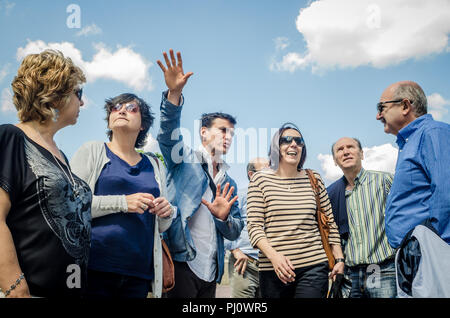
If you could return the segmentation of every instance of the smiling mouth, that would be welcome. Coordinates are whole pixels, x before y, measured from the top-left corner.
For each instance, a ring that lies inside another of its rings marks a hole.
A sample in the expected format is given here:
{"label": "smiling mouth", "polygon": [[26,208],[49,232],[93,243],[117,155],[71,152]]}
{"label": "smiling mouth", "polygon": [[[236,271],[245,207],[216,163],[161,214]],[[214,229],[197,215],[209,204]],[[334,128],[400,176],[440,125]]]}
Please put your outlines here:
{"label": "smiling mouth", "polygon": [[290,151],[286,153],[288,154],[286,155],[293,156],[297,156],[298,153],[294,151]]}

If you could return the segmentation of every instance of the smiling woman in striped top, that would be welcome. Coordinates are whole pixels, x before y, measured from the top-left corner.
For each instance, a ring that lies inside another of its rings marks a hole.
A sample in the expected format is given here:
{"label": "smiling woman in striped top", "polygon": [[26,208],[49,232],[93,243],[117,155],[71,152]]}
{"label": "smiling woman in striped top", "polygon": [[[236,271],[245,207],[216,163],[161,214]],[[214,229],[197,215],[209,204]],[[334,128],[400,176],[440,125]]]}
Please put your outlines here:
{"label": "smiling woman in striped top", "polygon": [[[306,158],[306,147],[302,136],[299,130],[294,124],[285,123],[273,137],[270,149],[270,163],[271,169],[255,173],[250,182],[248,192],[248,229],[252,245],[260,249],[260,285],[262,296],[268,298],[294,297],[299,298],[315,298],[326,297],[328,285],[328,260],[323,247],[316,219],[316,203],[314,194],[306,171],[302,168]],[[331,207],[325,187],[319,174],[314,172],[320,188],[320,203],[329,220],[330,231],[329,240],[335,259],[343,259],[338,230],[333,218]],[[338,273],[343,273],[344,267],[344,262],[337,262],[331,273],[332,278]]]}

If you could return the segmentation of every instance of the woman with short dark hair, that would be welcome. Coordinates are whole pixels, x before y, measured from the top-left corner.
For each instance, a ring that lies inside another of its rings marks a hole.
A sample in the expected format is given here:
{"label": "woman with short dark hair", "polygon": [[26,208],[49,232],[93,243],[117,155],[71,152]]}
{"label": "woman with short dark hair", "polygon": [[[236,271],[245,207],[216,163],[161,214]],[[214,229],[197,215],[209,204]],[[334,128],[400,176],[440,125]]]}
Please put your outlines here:
{"label": "woman with short dark hair", "polygon": [[71,161],[74,171],[89,184],[93,192],[92,217],[92,240],[88,271],[88,297],[120,297],[143,298],[147,297],[148,292],[152,291],[154,297],[160,297],[162,289],[162,254],[160,234],[170,226],[174,209],[166,199],[166,176],[164,164],[152,153],[140,153],[136,149],[144,146],[148,131],[152,124],[154,118],[147,103],[136,95],[127,93],[106,100],[105,108],[107,116],[109,143],[95,141],[84,144],[76,153]]}
{"label": "woman with short dark hair", "polygon": [[[273,137],[270,149],[270,169],[254,173],[248,188],[248,203],[247,207],[248,219],[248,231],[252,245],[258,247],[261,251],[259,259],[260,288],[262,297],[273,298],[317,298],[326,297],[328,286],[328,276],[329,270],[328,259],[323,247],[316,217],[316,204],[315,195],[308,176],[303,166],[306,159],[306,146],[300,130],[293,124],[287,123],[282,126]],[[331,207],[325,187],[318,173],[313,172],[318,182],[320,190],[319,194],[321,207],[328,218],[330,233],[328,239],[337,262],[331,273],[331,277],[343,272],[344,266],[339,234],[333,218]]]}

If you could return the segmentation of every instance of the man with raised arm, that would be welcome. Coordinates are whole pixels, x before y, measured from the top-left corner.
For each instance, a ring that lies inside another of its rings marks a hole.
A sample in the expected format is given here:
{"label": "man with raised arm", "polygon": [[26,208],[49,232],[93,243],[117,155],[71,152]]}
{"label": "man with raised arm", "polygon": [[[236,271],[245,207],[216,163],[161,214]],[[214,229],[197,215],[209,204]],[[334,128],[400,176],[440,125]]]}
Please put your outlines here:
{"label": "man with raised arm", "polygon": [[215,298],[216,283],[220,283],[224,270],[224,238],[231,240],[238,238],[243,227],[236,195],[237,189],[236,182],[227,175],[228,166],[222,159],[222,155],[226,154],[231,145],[236,121],[231,115],[220,113],[202,114],[200,132],[201,144],[198,150],[191,149],[184,144],[182,135],[179,133],[181,113],[184,102],[182,91],[192,72],[184,74],[181,55],[178,51],[176,60],[173,50],[169,50],[170,60],[166,52],[163,53],[166,65],[158,60],[157,62],[163,72],[168,91],[163,92],[161,107],[161,124],[157,139],[168,169],[168,198],[178,210],[169,230],[164,234],[173,258],[175,267],[175,287],[168,294],[168,298]]}

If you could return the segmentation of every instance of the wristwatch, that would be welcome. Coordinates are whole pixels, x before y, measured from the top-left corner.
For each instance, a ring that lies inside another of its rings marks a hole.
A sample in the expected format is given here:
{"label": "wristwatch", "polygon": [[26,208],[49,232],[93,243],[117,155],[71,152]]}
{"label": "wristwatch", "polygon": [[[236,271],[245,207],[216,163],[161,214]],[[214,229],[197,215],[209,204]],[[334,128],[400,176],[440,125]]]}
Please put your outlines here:
{"label": "wristwatch", "polygon": [[336,258],[335,261],[336,264],[340,262],[341,262],[345,263],[345,259],[343,258]]}

